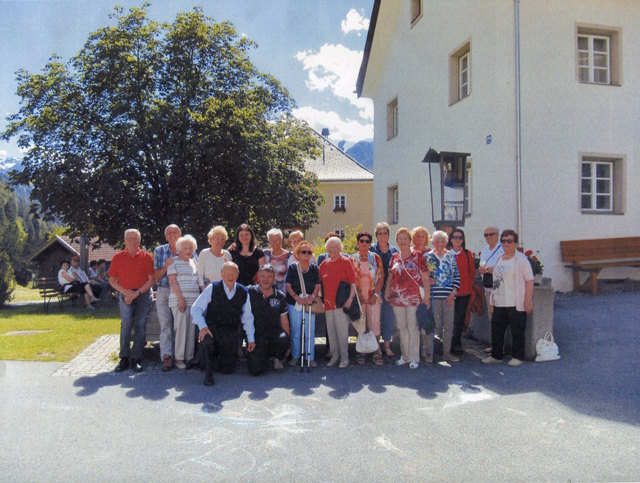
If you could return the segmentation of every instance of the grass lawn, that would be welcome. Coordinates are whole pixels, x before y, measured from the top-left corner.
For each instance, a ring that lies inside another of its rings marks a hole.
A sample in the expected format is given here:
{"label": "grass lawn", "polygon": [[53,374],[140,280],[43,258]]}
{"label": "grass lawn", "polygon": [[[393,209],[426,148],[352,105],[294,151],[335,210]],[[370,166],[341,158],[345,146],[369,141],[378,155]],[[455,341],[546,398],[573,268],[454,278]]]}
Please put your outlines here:
{"label": "grass lawn", "polygon": [[42,301],[37,288],[31,288],[30,285],[24,287],[20,285],[16,284],[12,295],[13,297],[11,301],[12,302],[37,301]]}
{"label": "grass lawn", "polygon": [[[118,334],[120,329],[120,318],[117,306],[113,305],[98,306],[97,310],[89,312],[84,307],[72,307],[65,305],[64,312],[59,312],[56,303],[50,306],[49,312],[45,313],[41,304],[20,307],[0,309],[0,360],[24,360],[65,362],[70,360],[99,336],[107,334]],[[13,335],[6,334],[17,331],[43,331]]]}

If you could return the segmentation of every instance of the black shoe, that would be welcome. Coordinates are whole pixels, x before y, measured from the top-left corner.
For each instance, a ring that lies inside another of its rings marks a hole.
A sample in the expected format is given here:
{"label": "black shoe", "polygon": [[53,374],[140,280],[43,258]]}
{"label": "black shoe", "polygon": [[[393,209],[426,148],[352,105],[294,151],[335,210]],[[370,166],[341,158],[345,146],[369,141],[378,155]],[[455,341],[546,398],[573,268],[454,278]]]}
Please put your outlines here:
{"label": "black shoe", "polygon": [[115,372],[121,372],[129,368],[129,359],[125,357],[126,358],[121,358],[118,364],[115,368]]}
{"label": "black shoe", "polygon": [[133,359],[131,364],[132,368],[135,372],[139,373],[143,371],[143,365],[141,360],[139,359]]}
{"label": "black shoe", "polygon": [[464,349],[460,346],[459,346],[452,349],[451,352],[452,353],[456,355],[463,355],[464,353]]}
{"label": "black shoe", "polygon": [[211,376],[205,376],[203,383],[206,386],[213,386],[214,384],[214,378]]}

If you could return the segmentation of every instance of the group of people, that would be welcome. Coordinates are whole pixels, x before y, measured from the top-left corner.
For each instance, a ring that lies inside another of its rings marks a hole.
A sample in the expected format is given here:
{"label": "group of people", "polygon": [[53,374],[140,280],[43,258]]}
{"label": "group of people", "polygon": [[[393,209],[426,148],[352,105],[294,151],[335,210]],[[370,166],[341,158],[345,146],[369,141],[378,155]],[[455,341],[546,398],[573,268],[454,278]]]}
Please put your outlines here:
{"label": "group of people", "polygon": [[58,282],[60,286],[60,290],[65,293],[74,293],[83,296],[86,308],[90,310],[95,310],[94,303],[98,301],[102,291],[108,287],[108,277],[106,269],[106,260],[92,261],[89,267],[89,275],[80,267],[80,257],[74,254],[70,260],[63,260],[60,264],[60,268],[58,272]]}
{"label": "group of people", "polygon": [[[383,222],[375,226],[376,243],[366,230],[356,234],[358,252],[345,255],[340,237],[332,232],[325,237],[325,252],[315,259],[313,246],[298,230],[287,237],[291,251],[283,248],[283,232],[275,227],[267,233],[269,248],[261,249],[250,226],[245,223],[236,229],[234,242],[225,250],[229,235],[223,226],[215,226],[208,234],[209,247],[197,253],[197,241],[190,235],[182,235],[179,226],[171,224],[164,230],[167,243],[156,248],[153,255],[140,249],[141,235],[136,229],[125,230],[125,250],[115,255],[108,272],[110,284],[118,293],[122,321],[118,372],[131,367],[138,372],[143,370],[142,360],[147,315],[153,301],[151,287],[156,286],[156,302],[160,331],[160,350],[163,371],[187,368],[195,363],[205,370],[204,385],[214,385],[213,372],[233,373],[239,358],[246,356],[248,369],[252,375],[262,374],[271,366],[279,372],[290,354],[289,364],[295,367],[303,356],[310,367],[316,366],[314,344],[316,318],[325,318],[327,334],[329,366],[345,368],[349,365],[348,342],[351,315],[356,307],[366,320],[366,330],[373,332],[379,345],[372,355],[373,364],[384,365],[383,355],[395,359],[390,343],[396,327],[400,338],[400,353],[394,364],[418,368],[421,361],[434,362],[434,339],[442,342],[442,359],[456,363],[463,352],[461,341],[477,271],[472,253],[466,249],[464,230],[435,231],[431,238],[426,227],[398,228],[395,238],[397,248],[389,243],[390,226]],[[484,234],[487,244],[480,253],[480,272],[488,305],[492,307],[492,352],[481,361],[488,364],[502,362],[505,330],[510,326],[513,337],[510,365],[520,365],[524,357],[524,332],[527,312],[532,312],[533,275],[526,257],[516,251],[518,237],[514,231],[487,227]],[[358,353],[356,363],[366,364],[366,355]]]}

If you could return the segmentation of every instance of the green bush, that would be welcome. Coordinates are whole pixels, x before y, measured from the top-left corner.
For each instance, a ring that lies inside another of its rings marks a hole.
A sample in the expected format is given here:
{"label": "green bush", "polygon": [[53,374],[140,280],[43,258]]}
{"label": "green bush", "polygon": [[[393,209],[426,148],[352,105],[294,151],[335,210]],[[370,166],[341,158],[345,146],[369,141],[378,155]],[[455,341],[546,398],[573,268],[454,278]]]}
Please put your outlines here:
{"label": "green bush", "polygon": [[[353,228],[348,225],[345,226],[345,233],[342,240],[343,246],[343,253],[352,254],[358,252],[356,234],[363,230],[363,224],[360,224]],[[321,254],[326,252],[324,238],[319,237],[313,242],[314,246],[314,254],[316,258]]]}
{"label": "green bush", "polygon": [[8,256],[5,252],[0,252],[0,308],[7,302],[11,301],[14,288],[14,272]]}

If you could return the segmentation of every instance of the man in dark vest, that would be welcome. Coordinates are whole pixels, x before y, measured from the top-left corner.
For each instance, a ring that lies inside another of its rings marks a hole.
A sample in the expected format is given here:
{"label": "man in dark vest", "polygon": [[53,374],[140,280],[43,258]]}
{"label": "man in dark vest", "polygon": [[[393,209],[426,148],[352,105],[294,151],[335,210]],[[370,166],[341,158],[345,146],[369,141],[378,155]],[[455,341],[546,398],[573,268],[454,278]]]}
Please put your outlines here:
{"label": "man in dark vest", "polygon": [[290,345],[290,330],[286,298],[283,292],[275,288],[275,268],[270,264],[266,264],[259,268],[258,277],[258,284],[249,286],[248,290],[254,321],[256,346],[254,351],[248,353],[247,358],[249,372],[255,376],[262,374],[267,368],[269,358],[274,358],[273,367],[278,372],[283,370],[283,362]]}
{"label": "man in dark vest", "polygon": [[254,319],[251,309],[250,300],[246,288],[236,282],[239,274],[238,266],[232,262],[225,262],[221,272],[222,281],[209,284],[191,307],[192,322],[200,328],[198,340],[202,343],[205,350],[205,374],[204,384],[210,386],[214,384],[213,374],[214,368],[228,374],[235,370],[237,359],[238,335],[241,323],[246,334],[248,354],[255,350],[254,327]]}

